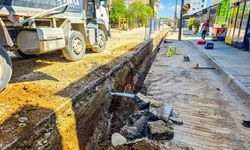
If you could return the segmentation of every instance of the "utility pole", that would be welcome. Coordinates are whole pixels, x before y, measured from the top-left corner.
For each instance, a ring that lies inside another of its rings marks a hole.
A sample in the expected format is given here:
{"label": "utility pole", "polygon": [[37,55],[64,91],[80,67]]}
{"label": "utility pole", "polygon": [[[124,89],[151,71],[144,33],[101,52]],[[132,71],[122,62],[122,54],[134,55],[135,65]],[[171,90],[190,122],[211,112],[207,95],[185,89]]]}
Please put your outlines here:
{"label": "utility pole", "polygon": [[182,30],[182,26],[183,12],[184,0],[181,0],[181,7],[180,14],[179,27],[179,32],[178,39],[180,42],[181,38]]}
{"label": "utility pole", "polygon": [[177,20],[176,22],[177,14],[177,0],[176,0],[175,5],[174,19],[174,25],[176,28],[177,24]]}

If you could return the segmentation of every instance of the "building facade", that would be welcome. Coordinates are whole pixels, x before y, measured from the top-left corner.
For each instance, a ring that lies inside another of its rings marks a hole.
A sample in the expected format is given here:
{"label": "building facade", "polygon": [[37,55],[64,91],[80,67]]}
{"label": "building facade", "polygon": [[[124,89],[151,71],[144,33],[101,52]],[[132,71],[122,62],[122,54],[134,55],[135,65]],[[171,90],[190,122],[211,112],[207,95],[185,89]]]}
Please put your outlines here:
{"label": "building facade", "polygon": [[188,0],[187,3],[189,3],[191,7],[189,11],[188,10],[188,15],[191,15],[202,10],[207,7],[207,0]]}

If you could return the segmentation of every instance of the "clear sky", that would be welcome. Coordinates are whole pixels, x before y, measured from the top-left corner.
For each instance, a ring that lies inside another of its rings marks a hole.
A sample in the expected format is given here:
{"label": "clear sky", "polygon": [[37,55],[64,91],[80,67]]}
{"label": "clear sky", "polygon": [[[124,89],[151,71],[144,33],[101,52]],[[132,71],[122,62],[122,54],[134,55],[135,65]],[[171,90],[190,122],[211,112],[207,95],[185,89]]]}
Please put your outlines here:
{"label": "clear sky", "polygon": [[[172,17],[174,16],[175,4],[175,0],[160,0],[160,17]],[[177,5],[178,13],[177,15],[179,16],[180,8],[180,6],[181,0],[177,0],[178,2],[178,7]],[[211,3],[211,0],[208,0],[208,7]],[[186,0],[185,1],[186,3]]]}

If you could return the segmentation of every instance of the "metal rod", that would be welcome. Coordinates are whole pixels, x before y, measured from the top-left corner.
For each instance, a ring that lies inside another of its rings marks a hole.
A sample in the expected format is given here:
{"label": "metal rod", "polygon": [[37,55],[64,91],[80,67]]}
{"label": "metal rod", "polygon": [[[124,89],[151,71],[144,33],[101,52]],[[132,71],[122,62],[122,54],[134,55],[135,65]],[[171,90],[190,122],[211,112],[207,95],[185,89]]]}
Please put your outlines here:
{"label": "metal rod", "polygon": [[113,96],[118,96],[125,97],[134,98],[137,96],[135,94],[125,93],[116,92],[114,93],[109,93]]}

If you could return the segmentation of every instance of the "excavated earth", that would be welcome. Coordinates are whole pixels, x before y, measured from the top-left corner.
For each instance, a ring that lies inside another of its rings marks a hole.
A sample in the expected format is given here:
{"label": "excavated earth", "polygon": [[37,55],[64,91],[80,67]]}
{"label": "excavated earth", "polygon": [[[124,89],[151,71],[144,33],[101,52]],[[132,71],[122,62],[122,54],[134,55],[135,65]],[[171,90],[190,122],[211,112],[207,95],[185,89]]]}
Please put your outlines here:
{"label": "excavated earth", "polygon": [[26,60],[18,58],[13,58],[13,76],[9,85],[6,90],[0,93],[0,149],[93,149],[101,149],[106,146],[101,144],[97,141],[109,141],[102,138],[110,135],[112,122],[119,122],[113,113],[120,109],[121,105],[117,104],[119,100],[111,98],[108,94],[112,91],[127,92],[134,92],[138,90],[142,84],[153,58],[156,54],[157,46],[166,35],[167,31],[155,32],[152,39],[144,40],[144,28],[125,31],[114,32],[105,52],[101,53],[96,53],[88,52],[82,61],[76,62],[69,62],[64,59],[60,51],[42,55],[36,58]]}

